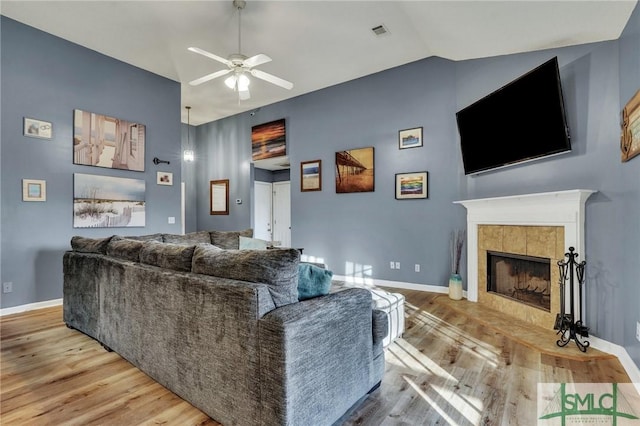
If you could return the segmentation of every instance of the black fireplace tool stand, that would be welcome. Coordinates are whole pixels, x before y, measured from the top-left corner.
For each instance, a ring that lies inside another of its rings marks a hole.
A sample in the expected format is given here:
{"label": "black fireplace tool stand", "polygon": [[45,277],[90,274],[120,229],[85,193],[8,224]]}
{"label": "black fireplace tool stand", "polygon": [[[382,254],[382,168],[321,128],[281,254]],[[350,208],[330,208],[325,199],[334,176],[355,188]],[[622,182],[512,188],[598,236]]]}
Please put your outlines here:
{"label": "black fireplace tool stand", "polygon": [[[556,317],[554,328],[560,336],[560,339],[556,342],[558,346],[563,347],[567,345],[573,339],[581,352],[585,352],[590,345],[589,341],[583,339],[589,337],[589,328],[584,325],[581,317],[583,309],[582,298],[582,288],[584,281],[585,261],[578,263],[575,259],[579,256],[575,251],[574,247],[569,247],[569,252],[565,254],[566,261],[561,260],[557,262],[560,272],[559,284],[560,286],[560,312]],[[569,287],[568,292],[570,312],[566,312],[567,307],[565,301],[567,294],[566,290],[567,282]],[[575,278],[577,278],[577,296],[575,293]],[[576,304],[578,308],[578,313],[576,313]]]}

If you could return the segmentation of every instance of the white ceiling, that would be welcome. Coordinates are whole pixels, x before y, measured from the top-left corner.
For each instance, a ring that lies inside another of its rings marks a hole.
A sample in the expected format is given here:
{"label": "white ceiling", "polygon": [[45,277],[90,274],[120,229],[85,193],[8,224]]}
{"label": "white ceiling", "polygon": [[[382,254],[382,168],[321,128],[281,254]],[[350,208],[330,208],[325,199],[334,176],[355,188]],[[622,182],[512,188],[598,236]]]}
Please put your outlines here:
{"label": "white ceiling", "polygon": [[[620,36],[638,0],[492,1],[277,1],[248,0],[242,15],[242,53],[249,57],[264,52],[274,60],[257,68],[295,83],[294,88],[288,91],[261,80],[251,79],[251,100],[239,102],[236,94],[225,86],[222,77],[192,88],[187,82],[215,71],[225,69],[224,65],[186,50],[192,45],[224,57],[238,51],[238,18],[231,0],[219,1],[20,1],[2,0],[0,4],[0,12],[6,16],[91,49],[181,83],[182,91],[182,122],[188,121],[185,106],[191,106],[190,123],[197,125],[293,97],[431,56],[437,56],[457,61],[616,39]],[[370,29],[382,23],[390,32],[382,37],[376,37]]]}

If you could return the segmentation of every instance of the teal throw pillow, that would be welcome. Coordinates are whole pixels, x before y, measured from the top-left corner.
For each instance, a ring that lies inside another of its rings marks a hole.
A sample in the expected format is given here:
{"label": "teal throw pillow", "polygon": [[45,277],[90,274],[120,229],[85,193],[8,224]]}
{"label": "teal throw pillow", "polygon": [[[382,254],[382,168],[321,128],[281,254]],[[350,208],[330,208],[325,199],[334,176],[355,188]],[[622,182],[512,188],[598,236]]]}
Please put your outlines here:
{"label": "teal throw pillow", "polygon": [[333,273],[329,270],[307,263],[300,263],[298,266],[298,298],[300,301],[328,294],[330,290]]}

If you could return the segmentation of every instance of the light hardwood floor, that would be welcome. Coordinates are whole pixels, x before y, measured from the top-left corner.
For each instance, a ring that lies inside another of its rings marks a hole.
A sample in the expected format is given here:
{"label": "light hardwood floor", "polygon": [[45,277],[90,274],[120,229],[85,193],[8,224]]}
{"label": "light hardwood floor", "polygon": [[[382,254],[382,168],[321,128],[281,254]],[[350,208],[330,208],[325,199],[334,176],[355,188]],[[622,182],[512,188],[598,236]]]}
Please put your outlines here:
{"label": "light hardwood floor", "polygon": [[[401,290],[407,299],[405,335],[386,350],[387,367],[382,386],[349,415],[346,425],[537,425],[537,383],[583,382],[622,383],[630,380],[616,358],[591,349],[584,355],[572,347],[556,352],[553,332],[523,337],[521,331],[510,337],[507,325],[518,323],[508,319],[501,325],[490,325],[492,312],[478,311],[477,304],[453,303],[445,296],[431,293]],[[0,425],[218,425],[214,421],[149,378],[115,353],[106,352],[97,342],[63,325],[61,306],[1,317]],[[634,395],[630,401],[640,407],[640,397]]]}

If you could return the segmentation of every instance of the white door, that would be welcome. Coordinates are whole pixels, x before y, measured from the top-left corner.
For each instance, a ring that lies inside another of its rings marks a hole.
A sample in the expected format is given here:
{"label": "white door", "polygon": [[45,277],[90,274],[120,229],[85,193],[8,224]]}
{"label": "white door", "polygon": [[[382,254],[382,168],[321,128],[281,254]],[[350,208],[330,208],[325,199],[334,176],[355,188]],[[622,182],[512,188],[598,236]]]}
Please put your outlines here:
{"label": "white door", "polygon": [[287,247],[291,247],[291,218],[290,195],[290,181],[285,182],[279,182],[273,183],[273,241],[280,241],[280,246]]}
{"label": "white door", "polygon": [[272,241],[272,183],[255,181],[254,186],[254,237],[268,241]]}

